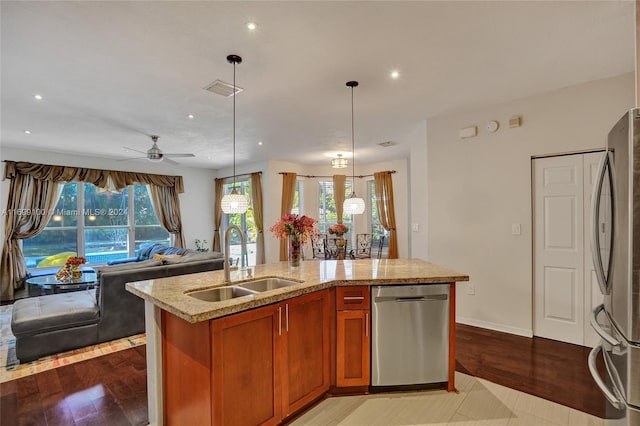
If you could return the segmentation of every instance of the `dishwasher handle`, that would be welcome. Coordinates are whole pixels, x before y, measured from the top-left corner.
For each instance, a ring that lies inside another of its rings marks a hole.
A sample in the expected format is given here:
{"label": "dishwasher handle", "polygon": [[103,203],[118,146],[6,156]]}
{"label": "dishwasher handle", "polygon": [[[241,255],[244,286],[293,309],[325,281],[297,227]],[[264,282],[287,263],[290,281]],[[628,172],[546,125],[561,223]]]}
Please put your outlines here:
{"label": "dishwasher handle", "polygon": [[374,299],[374,303],[391,302],[417,302],[440,301],[444,301],[448,300],[448,294],[437,294],[433,295],[413,296],[393,297],[395,296],[386,297],[377,297]]}

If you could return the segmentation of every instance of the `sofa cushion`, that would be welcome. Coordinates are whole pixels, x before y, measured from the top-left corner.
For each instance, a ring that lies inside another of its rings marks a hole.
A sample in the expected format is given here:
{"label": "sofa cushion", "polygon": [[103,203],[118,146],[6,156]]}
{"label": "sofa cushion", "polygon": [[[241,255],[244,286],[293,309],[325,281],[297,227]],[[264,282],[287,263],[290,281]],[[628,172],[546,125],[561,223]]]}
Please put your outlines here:
{"label": "sofa cushion", "polygon": [[97,268],[97,273],[114,272],[119,272],[132,270],[149,267],[158,266],[162,265],[162,260],[158,259],[150,259],[148,260],[142,261],[116,265],[110,265],[104,266]]}
{"label": "sofa cushion", "polygon": [[100,314],[94,290],[72,292],[22,299],[14,302],[11,325],[12,331],[16,337],[43,333],[95,323],[99,322]]}
{"label": "sofa cushion", "polygon": [[190,254],[177,258],[169,258],[163,259],[164,264],[168,265],[179,264],[197,261],[203,261],[217,259],[223,259],[224,255],[219,252],[212,252],[210,253],[194,253]]}

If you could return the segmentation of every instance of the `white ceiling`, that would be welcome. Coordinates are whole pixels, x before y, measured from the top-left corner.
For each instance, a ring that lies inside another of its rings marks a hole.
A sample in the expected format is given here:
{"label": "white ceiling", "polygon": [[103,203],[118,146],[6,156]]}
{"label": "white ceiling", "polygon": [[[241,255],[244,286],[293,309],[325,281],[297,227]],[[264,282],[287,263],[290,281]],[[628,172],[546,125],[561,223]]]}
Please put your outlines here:
{"label": "white ceiling", "polygon": [[[623,74],[634,70],[634,1],[468,2],[184,2],[180,1],[154,2],[61,2],[1,1],[1,141],[4,146],[68,152],[118,159],[137,155],[122,149],[125,145],[145,152],[150,146],[149,134],[160,134],[159,147],[166,152],[192,152],[196,157],[177,160],[185,166],[223,168],[232,163],[232,99],[212,94],[202,89],[217,78],[232,83],[233,69],[225,57],[234,52],[245,59],[237,68],[237,84],[246,90],[237,96],[237,164],[273,159],[308,164],[325,164],[340,151],[351,157],[350,90],[344,85],[349,79],[361,82],[354,92],[356,161],[366,163],[409,156],[409,134],[428,117],[471,107],[507,101],[597,79]],[[259,24],[252,34],[243,25],[250,20]],[[398,145],[384,149],[376,144],[391,140]],[[397,68],[401,78],[392,81],[388,73]],[[35,92],[44,95],[43,101],[34,101]]]}

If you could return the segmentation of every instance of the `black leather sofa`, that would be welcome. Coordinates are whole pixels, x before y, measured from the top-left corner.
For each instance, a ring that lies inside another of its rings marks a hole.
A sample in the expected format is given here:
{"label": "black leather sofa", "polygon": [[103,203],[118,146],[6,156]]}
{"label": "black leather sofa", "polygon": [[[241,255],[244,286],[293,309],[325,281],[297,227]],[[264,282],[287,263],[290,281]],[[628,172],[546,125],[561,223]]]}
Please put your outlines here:
{"label": "black leather sofa", "polygon": [[201,253],[191,252],[180,258],[153,259],[125,264],[101,267],[97,271],[98,286],[94,289],[27,298],[19,300],[14,303],[11,323],[12,331],[16,338],[16,357],[22,362],[27,362],[43,356],[116,339],[145,332],[144,311],[144,301],[126,290],[124,285],[129,282],[222,269],[224,261],[222,253]]}

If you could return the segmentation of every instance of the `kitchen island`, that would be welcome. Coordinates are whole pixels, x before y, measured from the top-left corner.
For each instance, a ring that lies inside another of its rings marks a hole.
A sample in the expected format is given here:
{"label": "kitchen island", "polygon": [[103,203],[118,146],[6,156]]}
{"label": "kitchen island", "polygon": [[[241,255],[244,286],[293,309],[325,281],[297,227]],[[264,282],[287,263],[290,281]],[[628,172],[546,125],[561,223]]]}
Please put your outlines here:
{"label": "kitchen island", "polygon": [[[257,266],[250,271],[232,271],[232,283],[225,283],[223,270],[129,283],[127,289],[145,300],[146,313],[149,419],[151,424],[234,424],[278,424],[328,393],[339,393],[342,374],[348,392],[366,392],[369,378],[369,287],[373,285],[426,284],[450,283],[449,352],[448,390],[455,390],[453,379],[455,364],[455,282],[469,280],[468,276],[421,260],[378,260],[309,261],[294,269],[285,262]],[[260,292],[232,293],[235,297],[214,302],[192,297],[203,290],[238,285],[268,277],[286,280],[289,285]],[[354,357],[354,348],[363,354]],[[362,377],[354,377],[355,370]],[[351,301],[362,304],[349,305]]]}

